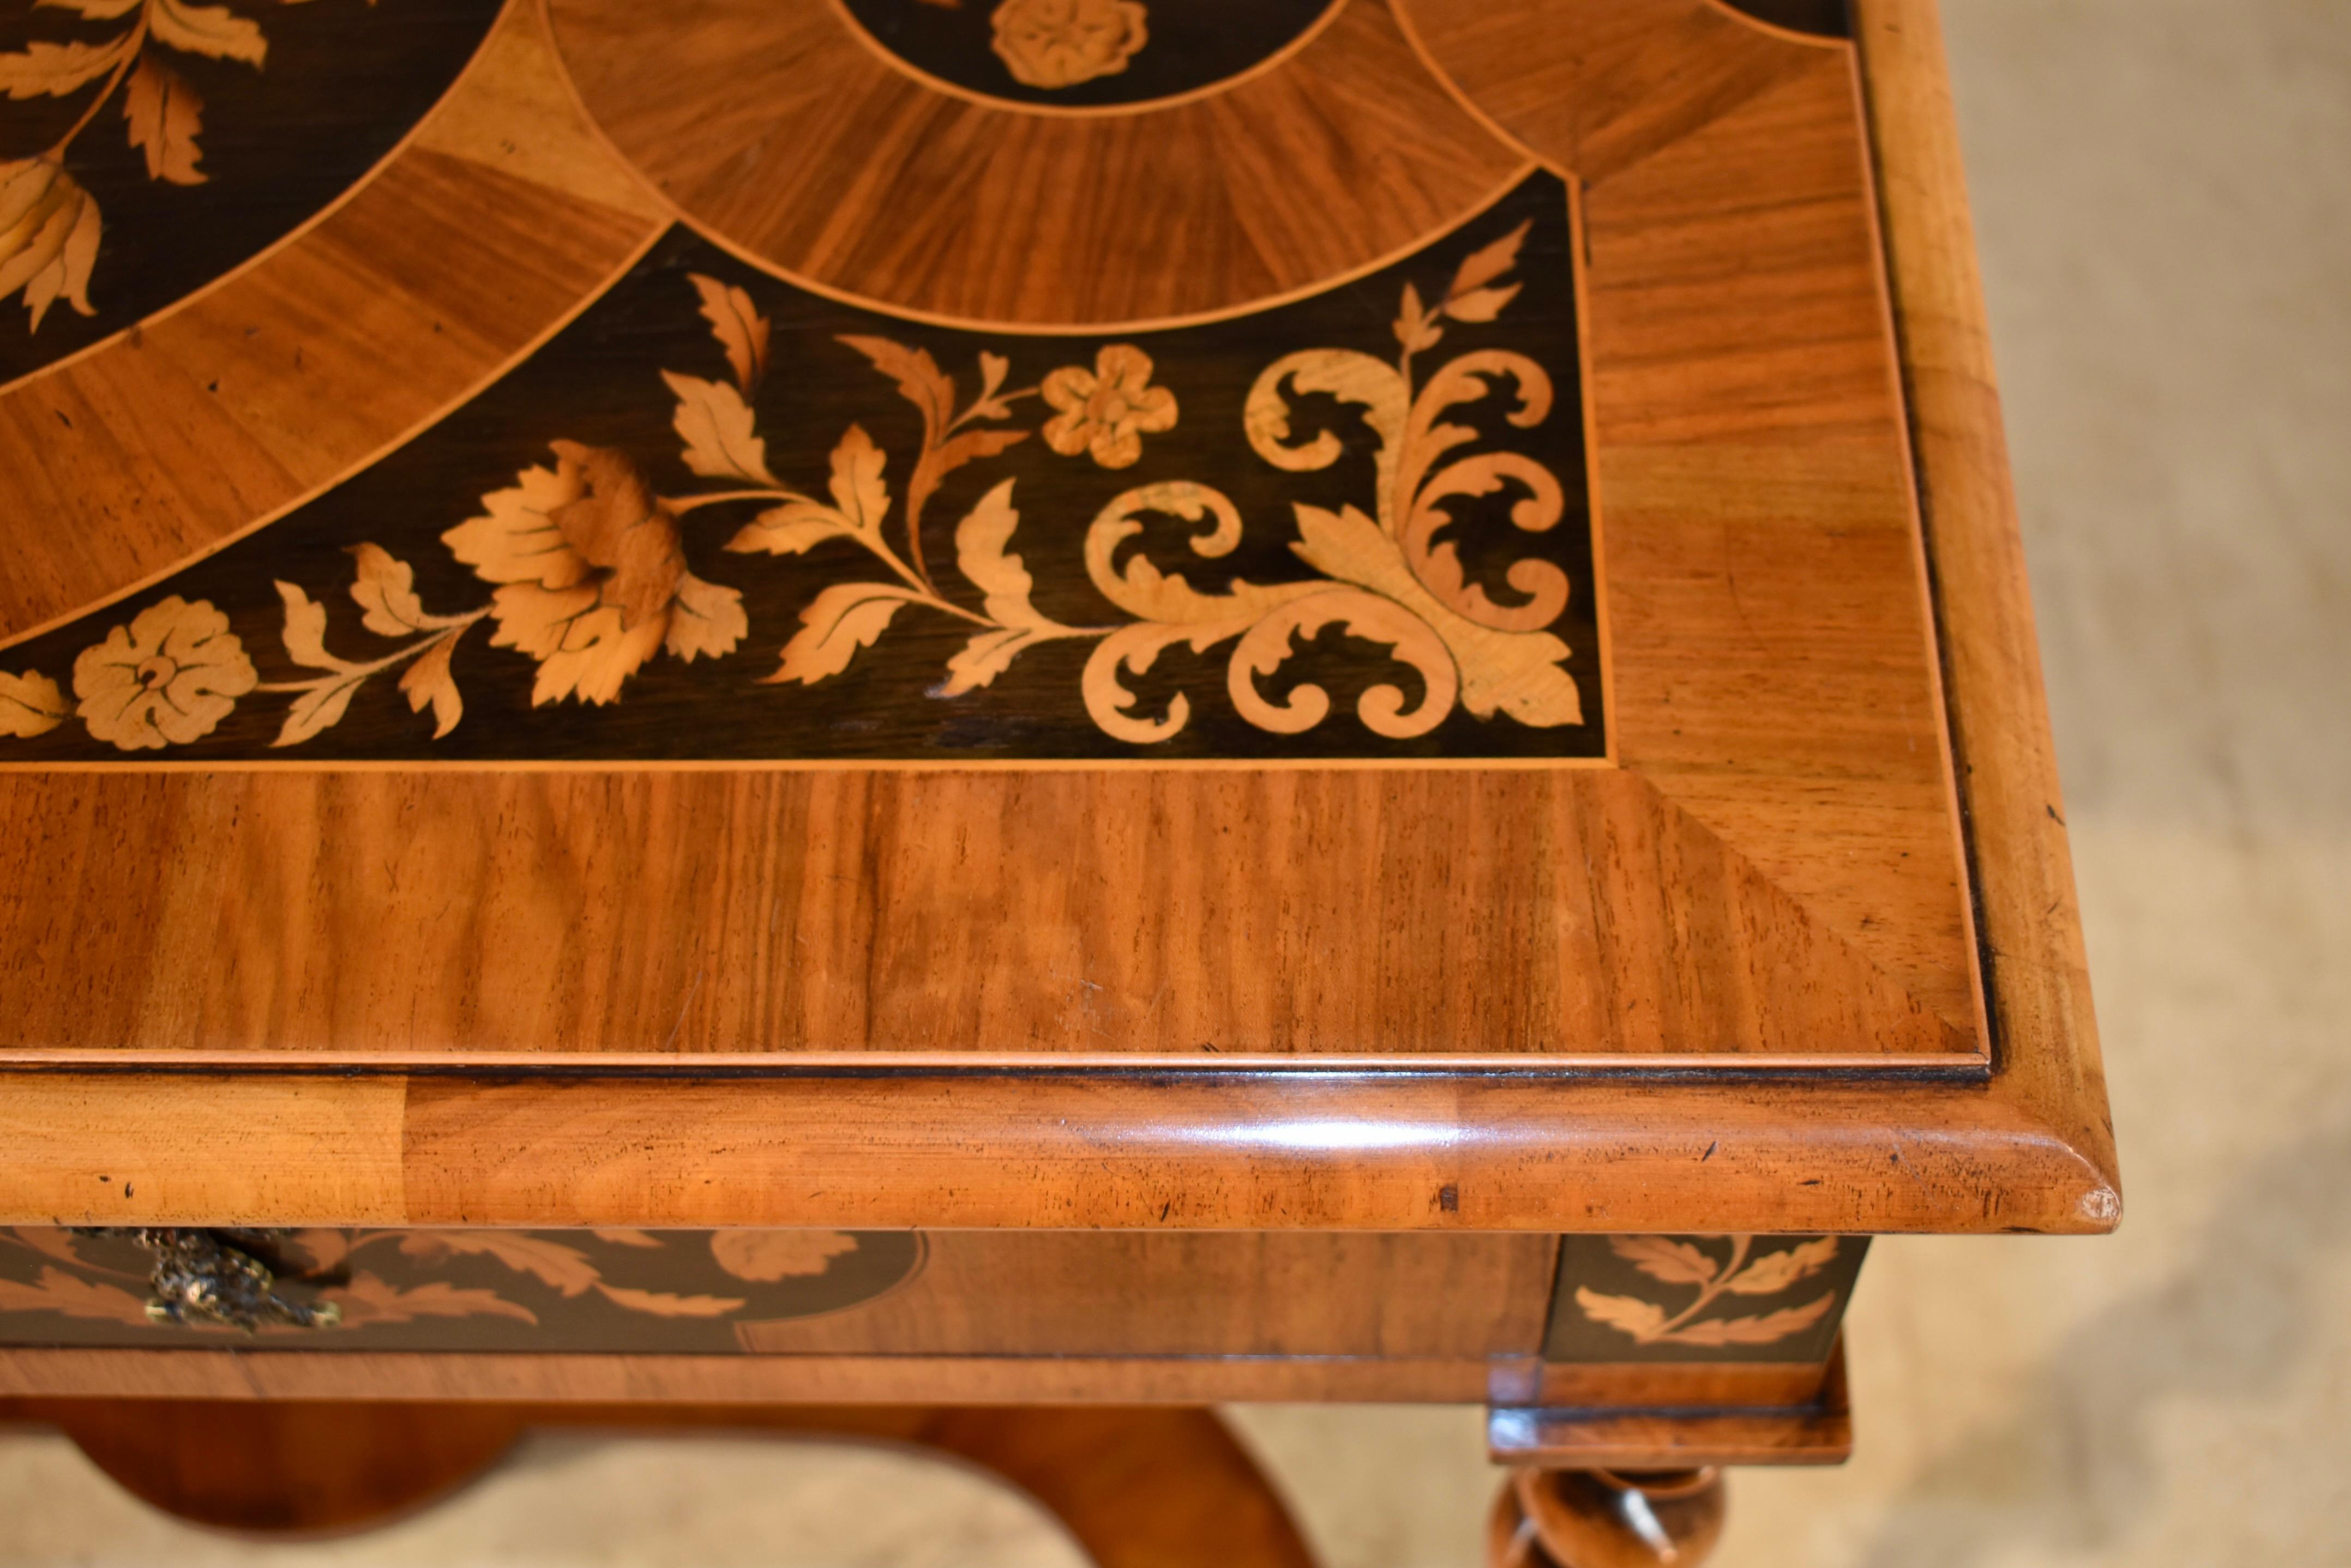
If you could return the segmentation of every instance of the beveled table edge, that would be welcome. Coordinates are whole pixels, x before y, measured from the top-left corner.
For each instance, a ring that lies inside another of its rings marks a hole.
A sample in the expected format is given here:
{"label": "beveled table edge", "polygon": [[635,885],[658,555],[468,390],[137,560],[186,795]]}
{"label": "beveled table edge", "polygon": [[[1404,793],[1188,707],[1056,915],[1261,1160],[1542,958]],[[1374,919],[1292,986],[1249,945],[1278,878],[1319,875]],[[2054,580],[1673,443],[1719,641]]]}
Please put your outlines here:
{"label": "beveled table edge", "polygon": [[1879,1060],[1783,1084],[1765,1060],[1651,1066],[1617,1059],[1590,1068],[1334,1067],[1328,1061],[1100,1067],[792,1066],[730,1078],[685,1063],[660,1076],[562,1075],[467,1063],[448,1073],[368,1071],[341,1062],[230,1072],[225,1063],[95,1071],[87,1063],[0,1067],[0,1220],[42,1223],[657,1225],[1535,1231],[2105,1231],[2120,1222],[2121,1200],[2070,860],[1935,0],[1856,0],[1889,267],[1993,1033],[1988,1081],[1940,1083]]}

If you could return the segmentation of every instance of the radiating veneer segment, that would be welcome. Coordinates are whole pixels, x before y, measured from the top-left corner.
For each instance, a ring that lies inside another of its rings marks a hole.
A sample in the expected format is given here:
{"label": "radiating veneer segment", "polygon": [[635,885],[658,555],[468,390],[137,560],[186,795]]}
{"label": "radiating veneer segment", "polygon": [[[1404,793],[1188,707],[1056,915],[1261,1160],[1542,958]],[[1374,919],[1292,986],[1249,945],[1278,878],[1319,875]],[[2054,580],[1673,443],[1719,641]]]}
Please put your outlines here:
{"label": "radiating veneer segment", "polygon": [[[475,65],[409,145],[322,220],[208,290],[78,358],[0,391],[0,515],[41,520],[11,532],[9,571],[0,575],[0,637],[12,636],[138,583],[324,484],[467,393],[590,296],[660,225],[641,195],[610,175],[613,161],[578,128],[576,110],[546,89],[551,63],[526,6],[502,23]],[[605,175],[559,150],[520,161],[501,151],[508,144],[585,149]]]}
{"label": "radiating veneer segment", "polygon": [[608,0],[554,0],[554,31],[589,110],[622,151],[688,213],[744,248],[801,276],[889,305],[998,323],[1100,323],[1228,309],[1329,281],[1413,244],[1464,218],[1493,196],[1523,161],[1453,103],[1415,57],[1385,6],[1359,0],[1301,51],[1269,71],[1202,99],[1126,116],[1042,115],[945,96],[884,63],[823,0],[700,0],[684,10]]}

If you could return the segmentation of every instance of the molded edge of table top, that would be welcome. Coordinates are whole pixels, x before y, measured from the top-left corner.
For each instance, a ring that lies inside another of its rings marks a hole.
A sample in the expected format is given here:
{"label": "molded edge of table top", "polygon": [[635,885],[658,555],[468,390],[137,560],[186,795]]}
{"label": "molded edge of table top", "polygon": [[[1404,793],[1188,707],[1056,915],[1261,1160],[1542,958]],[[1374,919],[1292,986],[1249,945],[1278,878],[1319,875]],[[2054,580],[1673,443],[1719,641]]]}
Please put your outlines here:
{"label": "molded edge of table top", "polygon": [[1993,1075],[1984,1085],[1861,1077],[1788,1084],[1771,1076],[1531,1078],[1457,1069],[1127,1074],[826,1070],[735,1078],[520,1080],[510,1069],[445,1075],[0,1071],[0,1220],[47,1223],[963,1226],[1082,1228],[1834,1231],[2104,1231],[2120,1222],[2119,1186],[2042,678],[1934,0],[1858,0],[1857,10],[1919,482],[1993,1021]]}

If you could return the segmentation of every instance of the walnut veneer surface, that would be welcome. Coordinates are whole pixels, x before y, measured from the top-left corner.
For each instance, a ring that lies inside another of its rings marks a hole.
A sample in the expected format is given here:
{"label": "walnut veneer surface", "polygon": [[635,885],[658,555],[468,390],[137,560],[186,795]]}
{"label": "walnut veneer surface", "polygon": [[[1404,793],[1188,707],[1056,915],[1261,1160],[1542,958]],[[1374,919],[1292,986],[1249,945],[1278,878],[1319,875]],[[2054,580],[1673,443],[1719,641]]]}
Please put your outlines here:
{"label": "walnut veneer surface", "polygon": [[[0,404],[0,1218],[60,1221],[1860,1231],[2110,1227],[2119,1210],[2063,827],[1930,0],[1863,0],[1852,39],[1791,31],[1707,0],[1369,0],[1256,10],[1210,47],[1173,31],[886,42],[842,5],[698,0],[680,16],[605,0],[514,1],[407,22],[353,8],[314,45],[323,61],[401,26],[413,88],[398,134],[341,126],[327,67],[254,30],[193,38],[172,24],[24,21],[32,40],[114,54],[23,57],[26,88],[0,110],[0,337],[26,333]],[[235,171],[276,124],[319,124],[346,183],[296,192]],[[152,234],[172,223],[226,236],[177,271]]]}

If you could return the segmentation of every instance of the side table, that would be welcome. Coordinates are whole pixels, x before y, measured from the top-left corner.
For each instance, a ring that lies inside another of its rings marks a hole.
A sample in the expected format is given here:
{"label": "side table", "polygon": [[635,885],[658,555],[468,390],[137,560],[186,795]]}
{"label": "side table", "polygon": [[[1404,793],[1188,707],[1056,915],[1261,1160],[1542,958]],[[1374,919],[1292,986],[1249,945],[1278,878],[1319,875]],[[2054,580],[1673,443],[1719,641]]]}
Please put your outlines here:
{"label": "side table", "polygon": [[1491,1410],[1497,1564],[1696,1562],[1721,1528],[1720,1466],[1837,1461],[1852,1444],[1838,1331],[1873,1233],[2109,1231],[2121,1200],[1934,0],[423,0],[277,8],[137,1],[0,9],[0,304],[1,535],[0,1314],[5,1412],[59,1425],[143,1496],[215,1523],[347,1525],[432,1495],[535,1425],[743,1426],[935,1442],[1050,1494],[1105,1564],[1206,1555],[1302,1563],[1297,1534],[1202,1406],[1240,1400],[1480,1402]]}

